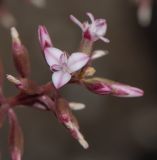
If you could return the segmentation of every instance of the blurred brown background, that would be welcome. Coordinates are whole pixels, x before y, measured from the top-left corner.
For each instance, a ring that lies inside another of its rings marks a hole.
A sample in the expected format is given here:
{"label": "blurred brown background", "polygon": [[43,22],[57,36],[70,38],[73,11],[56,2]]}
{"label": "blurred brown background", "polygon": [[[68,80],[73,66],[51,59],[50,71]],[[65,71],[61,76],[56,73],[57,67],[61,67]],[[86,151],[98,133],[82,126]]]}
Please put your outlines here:
{"label": "blurred brown background", "polygon": [[[18,23],[17,28],[25,45],[28,47],[31,59],[32,73],[32,79],[36,81],[40,84],[47,82],[51,79],[51,74],[48,67],[43,58],[41,53],[37,35],[37,28],[40,23],[46,25],[56,47],[71,52],[78,48],[81,37],[81,31],[69,19],[69,15],[73,14],[82,20],[88,19],[85,15],[87,11],[91,12],[97,17],[107,18],[108,24],[108,28],[107,37],[110,39],[111,43],[107,45],[100,41],[96,43],[95,48],[109,50],[110,54],[103,58],[98,60],[94,64],[97,69],[96,75],[126,83],[144,89],[146,95],[141,98],[119,98],[107,96],[108,97],[95,95],[77,86],[68,86],[63,89],[63,93],[69,101],[83,102],[87,105],[86,109],[75,113],[80,123],[82,132],[91,146],[87,151],[82,149],[80,145],[72,139],[68,132],[58,123],[54,116],[49,113],[42,112],[27,108],[22,108],[16,109],[25,137],[25,150],[23,160],[92,160],[157,160],[157,75],[156,66],[157,58],[156,54],[157,48],[156,42],[157,38],[156,23],[156,6],[154,5],[152,24],[149,27],[143,28],[138,25],[136,17],[136,7],[128,0],[66,0],[47,0],[47,7],[44,9],[39,9],[25,3],[21,0],[7,0],[6,3],[16,18]],[[11,40],[9,31],[0,25],[0,55],[3,59],[5,67],[5,73],[16,75],[11,55]],[[0,133],[0,148],[3,160],[9,160],[7,141],[7,122]],[[7,96],[14,94],[17,90],[6,79],[4,89]]]}

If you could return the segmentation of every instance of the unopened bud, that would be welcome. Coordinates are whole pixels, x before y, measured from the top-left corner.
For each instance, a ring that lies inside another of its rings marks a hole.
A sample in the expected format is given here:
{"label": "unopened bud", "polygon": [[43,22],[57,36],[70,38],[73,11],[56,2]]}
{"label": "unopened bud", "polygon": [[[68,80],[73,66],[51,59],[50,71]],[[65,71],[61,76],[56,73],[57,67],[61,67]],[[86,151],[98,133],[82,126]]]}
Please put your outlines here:
{"label": "unopened bud", "polygon": [[89,145],[88,144],[81,133],[80,134],[78,123],[76,119],[72,113],[69,108],[68,102],[64,99],[63,98],[59,98],[57,101],[56,114],[60,122],[63,123],[63,124],[70,132],[73,138],[74,138],[86,149],[87,149]]}
{"label": "unopened bud", "polygon": [[92,92],[96,93],[97,94],[103,95],[107,95],[111,93],[111,89],[109,85],[106,83],[104,83],[96,79],[92,78],[92,79],[85,80],[84,83],[87,88],[88,89]]}
{"label": "unopened bud", "polygon": [[22,44],[19,38],[19,35],[17,31],[13,26],[11,29],[12,44],[13,56],[13,57],[15,65],[17,70],[21,76],[22,77],[24,78],[29,76],[30,70],[30,65],[29,58],[27,50]]}
{"label": "unopened bud", "polygon": [[127,85],[122,84],[118,83],[115,83],[114,85],[114,83],[111,85],[112,89],[112,93],[114,96],[123,97],[138,97],[143,96],[144,92],[144,91],[138,88]]}
{"label": "unopened bud", "polygon": [[92,79],[88,79],[84,80],[84,83],[87,88],[91,91],[95,93],[103,95],[103,94],[105,95],[106,94],[110,94],[114,96],[121,97],[138,97],[143,96],[144,93],[143,90],[142,90],[138,88],[123,84],[113,81],[107,79],[99,78],[90,78]]}
{"label": "unopened bud", "polygon": [[40,25],[38,28],[38,34],[40,45],[43,51],[45,51],[43,50],[47,47],[53,47],[53,45],[51,41],[51,39],[45,26]]}

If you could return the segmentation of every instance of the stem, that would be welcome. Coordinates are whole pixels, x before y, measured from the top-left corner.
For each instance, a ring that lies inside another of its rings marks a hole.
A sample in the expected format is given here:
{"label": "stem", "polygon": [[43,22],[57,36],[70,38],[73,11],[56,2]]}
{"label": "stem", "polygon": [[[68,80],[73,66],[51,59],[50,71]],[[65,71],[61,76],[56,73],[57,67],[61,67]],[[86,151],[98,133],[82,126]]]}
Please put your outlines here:
{"label": "stem", "polygon": [[93,41],[91,41],[87,39],[84,38],[81,40],[80,47],[79,51],[85,53],[89,55],[91,55],[92,50],[93,46]]}

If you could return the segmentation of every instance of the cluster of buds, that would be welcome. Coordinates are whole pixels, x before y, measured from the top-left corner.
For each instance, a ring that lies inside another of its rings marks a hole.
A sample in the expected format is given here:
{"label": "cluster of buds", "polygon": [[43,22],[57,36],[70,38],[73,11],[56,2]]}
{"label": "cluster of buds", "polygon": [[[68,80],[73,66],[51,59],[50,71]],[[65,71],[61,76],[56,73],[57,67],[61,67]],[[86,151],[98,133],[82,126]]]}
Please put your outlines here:
{"label": "cluster of buds", "polygon": [[[9,10],[5,3],[5,0],[0,0],[0,22],[3,27],[8,28],[12,27],[13,26],[16,24],[16,19],[13,15]],[[22,0],[25,1],[27,3],[29,3],[39,8],[44,8],[46,5],[46,0]]]}
{"label": "cluster of buds", "polygon": [[82,23],[73,16],[70,16],[71,20],[79,26],[82,30],[82,38],[80,46],[80,50],[71,54],[54,47],[46,28],[43,26],[39,26],[38,30],[39,40],[44,57],[52,73],[52,80],[51,80],[45,84],[39,86],[38,84],[30,79],[30,67],[28,51],[21,41],[18,33],[15,27],[11,28],[12,44],[12,53],[16,68],[19,74],[19,77],[15,77],[12,75],[6,75],[7,79],[16,86],[19,91],[20,92],[16,95],[8,98],[4,96],[2,88],[4,74],[3,70],[2,63],[0,63],[0,127],[2,127],[5,119],[8,119],[10,126],[9,141],[11,156],[12,160],[21,160],[22,155],[23,151],[23,137],[21,129],[18,120],[14,111],[15,107],[23,105],[33,108],[39,109],[43,111],[49,111],[53,113],[60,123],[64,125],[70,133],[74,139],[76,139],[86,150],[89,146],[89,145],[80,131],[80,128],[77,120],[73,114],[71,110],[77,110],[82,109],[86,106],[83,103],[69,102],[60,94],[60,89],[64,86],[73,83],[82,86],[86,88],[90,91],[97,94],[102,95],[111,95],[121,97],[138,97],[143,95],[143,91],[137,88],[133,87],[109,80],[97,77],[93,77],[95,70],[91,65],[91,62],[96,59],[105,55],[107,53],[101,50],[93,51],[92,49],[95,42],[100,39],[105,42],[109,42],[108,38],[104,38],[105,33],[106,35],[107,25],[106,20],[102,19],[95,19],[91,13],[87,13],[91,21]]}
{"label": "cluster of buds", "polygon": [[144,26],[148,26],[151,22],[152,16],[153,3],[153,0],[134,0],[138,7],[137,8],[137,17],[140,25],[146,27]]}

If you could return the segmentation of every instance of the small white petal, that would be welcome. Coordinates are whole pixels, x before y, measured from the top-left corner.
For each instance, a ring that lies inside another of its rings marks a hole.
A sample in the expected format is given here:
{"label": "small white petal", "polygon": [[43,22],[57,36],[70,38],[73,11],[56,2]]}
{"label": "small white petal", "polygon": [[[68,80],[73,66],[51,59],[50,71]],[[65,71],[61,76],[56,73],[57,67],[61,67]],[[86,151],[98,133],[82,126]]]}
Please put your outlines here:
{"label": "small white petal", "polygon": [[52,76],[52,80],[54,85],[56,88],[57,89],[58,89],[64,85],[71,79],[71,75],[67,72],[59,71],[55,72],[54,72]]}
{"label": "small white petal", "polygon": [[70,15],[70,19],[78,26],[82,29],[80,30],[83,30],[83,26],[81,22],[75,17],[72,15]]}
{"label": "small white petal", "polygon": [[47,62],[50,67],[57,64],[58,66],[60,63],[60,56],[64,53],[62,51],[56,48],[49,47],[44,50],[45,56]]}
{"label": "small white petal", "polygon": [[100,39],[106,43],[109,43],[110,41],[110,40],[104,37],[99,37]]}
{"label": "small white petal", "polygon": [[86,13],[86,14],[90,19],[92,23],[95,23],[95,20],[93,14],[89,12]]}
{"label": "small white petal", "polygon": [[85,54],[80,52],[75,52],[77,53],[74,53],[69,57],[68,62],[67,64],[69,69],[71,73],[79,70],[84,66],[86,65],[89,59],[89,56]]}
{"label": "small white petal", "polygon": [[81,110],[85,108],[85,104],[81,103],[71,102],[70,101],[69,106],[72,110]]}
{"label": "small white petal", "polygon": [[108,54],[110,52],[103,50],[95,50],[92,55],[91,59],[95,60],[94,59],[100,58]]}

